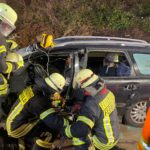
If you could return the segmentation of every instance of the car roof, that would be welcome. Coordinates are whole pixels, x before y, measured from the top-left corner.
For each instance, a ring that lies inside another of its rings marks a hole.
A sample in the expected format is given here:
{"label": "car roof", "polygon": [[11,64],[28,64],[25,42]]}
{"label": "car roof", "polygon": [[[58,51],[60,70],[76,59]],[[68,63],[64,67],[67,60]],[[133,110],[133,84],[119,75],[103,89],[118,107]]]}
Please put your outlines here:
{"label": "car roof", "polygon": [[115,46],[113,45],[120,46],[125,47],[125,46],[129,47],[127,46],[134,47],[149,47],[150,49],[150,44],[147,42],[143,40],[127,38],[112,37],[102,36],[64,36],[66,37],[61,37],[54,40],[54,41],[56,44],[56,48],[61,47],[70,47],[74,46],[75,47],[79,46],[83,46],[87,45],[86,46],[102,45]]}

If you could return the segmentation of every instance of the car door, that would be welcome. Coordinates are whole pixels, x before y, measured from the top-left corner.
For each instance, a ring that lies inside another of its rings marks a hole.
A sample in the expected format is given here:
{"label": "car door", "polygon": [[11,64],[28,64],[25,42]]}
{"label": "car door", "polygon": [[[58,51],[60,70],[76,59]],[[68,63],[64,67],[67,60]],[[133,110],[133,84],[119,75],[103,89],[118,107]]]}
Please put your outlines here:
{"label": "car door", "polygon": [[122,113],[123,113],[124,110],[122,110],[123,107],[126,106],[127,103],[131,101],[131,100],[134,96],[135,91],[140,87],[137,82],[136,79],[135,70],[134,72],[133,64],[129,55],[127,51],[125,49],[124,51],[118,50],[119,51],[112,49],[94,49],[94,50],[90,48],[88,51],[88,55],[87,68],[89,68],[93,70],[96,74],[99,74],[99,69],[97,68],[102,62],[101,58],[105,57],[106,54],[112,52],[116,53],[116,52],[121,54],[122,55],[126,58],[129,65],[131,69],[131,73],[130,76],[100,76],[104,79],[107,86],[115,95],[118,109],[121,108]]}

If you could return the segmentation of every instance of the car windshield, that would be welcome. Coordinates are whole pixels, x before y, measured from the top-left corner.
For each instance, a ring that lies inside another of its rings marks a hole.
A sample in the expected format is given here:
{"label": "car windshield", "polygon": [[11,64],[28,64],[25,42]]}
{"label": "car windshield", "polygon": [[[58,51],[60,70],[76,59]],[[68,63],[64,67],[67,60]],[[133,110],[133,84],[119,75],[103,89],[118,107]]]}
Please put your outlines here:
{"label": "car windshield", "polygon": [[150,75],[150,54],[135,53],[134,52],[133,56],[137,65],[139,70],[141,74],[146,75]]}

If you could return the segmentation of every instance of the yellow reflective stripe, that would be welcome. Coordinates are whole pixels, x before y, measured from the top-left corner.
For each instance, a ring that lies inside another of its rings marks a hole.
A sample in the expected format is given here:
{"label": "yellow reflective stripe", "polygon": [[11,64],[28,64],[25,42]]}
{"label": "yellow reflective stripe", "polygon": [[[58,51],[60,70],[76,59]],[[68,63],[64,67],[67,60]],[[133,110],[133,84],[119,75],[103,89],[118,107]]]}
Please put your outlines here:
{"label": "yellow reflective stripe", "polygon": [[71,133],[71,125],[68,125],[65,129],[65,133],[68,138],[72,138],[73,137]]}
{"label": "yellow reflective stripe", "polygon": [[77,146],[85,144],[86,143],[78,138],[75,138],[75,136],[72,140],[73,143],[71,143],[75,146]]}
{"label": "yellow reflective stripe", "polygon": [[9,62],[6,62],[7,68],[8,69],[4,72],[7,73],[11,73],[13,69],[13,64]]}
{"label": "yellow reflective stripe", "polygon": [[94,122],[90,119],[84,116],[79,116],[77,119],[77,121],[79,121],[83,122],[88,125],[91,129],[94,127]]}
{"label": "yellow reflective stripe", "polygon": [[94,135],[92,138],[94,146],[98,149],[103,150],[109,150],[117,144],[118,140],[113,143],[109,144],[108,143],[106,144],[101,143],[98,138]]}
{"label": "yellow reflective stripe", "polygon": [[111,124],[110,117],[108,116],[104,116],[103,120],[103,124],[106,136],[108,140],[108,144],[113,143],[114,143],[114,139],[115,141],[113,134],[113,132]]}
{"label": "yellow reflective stripe", "polygon": [[55,109],[53,108],[51,108],[47,110],[40,114],[40,119],[42,120],[48,116],[49,115],[55,112]]}
{"label": "yellow reflective stripe", "polygon": [[64,118],[64,125],[62,126],[68,126],[69,125],[69,121],[68,120]]}
{"label": "yellow reflective stripe", "polygon": [[[6,126],[8,134],[9,135],[15,138],[21,137],[27,134],[37,123],[36,121],[32,123],[30,123],[24,124],[15,130],[13,131],[11,130],[11,126],[13,122],[13,121],[20,113],[23,109],[24,108],[25,102],[23,103],[22,101],[21,103],[21,99],[23,100],[21,96],[21,98],[20,101],[18,103],[15,107],[11,112],[8,117],[6,122]],[[20,95],[23,95],[21,94],[26,93],[26,97],[31,98],[31,95],[33,98],[34,94],[31,91],[31,87],[27,87],[19,96],[20,99]],[[28,100],[26,102],[30,100],[28,99]]]}
{"label": "yellow reflective stripe", "polygon": [[99,105],[104,113],[104,115],[109,115],[113,112],[116,107],[115,102],[115,98],[113,93],[111,92],[109,92],[105,98],[99,103]]}
{"label": "yellow reflective stripe", "polygon": [[23,105],[20,103],[18,103],[18,104],[12,111],[9,115],[7,119],[6,124],[7,131],[8,133],[11,132],[11,124],[16,116],[19,115],[23,108]]}
{"label": "yellow reflective stripe", "polygon": [[20,61],[18,62],[17,63],[18,67],[16,68],[18,69],[24,66],[24,61]]}
{"label": "yellow reflective stripe", "polygon": [[3,80],[3,84],[0,84],[0,90],[6,90],[8,87],[7,81],[3,75],[1,73],[0,76],[1,80]]}
{"label": "yellow reflective stripe", "polygon": [[0,53],[6,52],[6,47],[2,45],[1,47],[0,45]]}
{"label": "yellow reflective stripe", "polygon": [[40,140],[42,139],[37,139],[36,142],[37,145],[41,147],[50,149],[52,147],[52,143],[46,141]]}
{"label": "yellow reflective stripe", "polygon": [[10,51],[11,50],[12,50],[18,47],[18,45],[15,41],[11,40],[6,40],[7,43],[11,43]]}
{"label": "yellow reflective stripe", "polygon": [[32,128],[40,121],[38,120],[36,121],[31,123],[27,123],[22,125],[16,129],[12,131],[7,131],[9,136],[13,137],[14,138],[19,138],[25,136],[28,132],[32,130]]}
{"label": "yellow reflective stripe", "polygon": [[0,90],[0,96],[3,95],[7,94],[8,92],[8,88],[7,88],[3,90]]}

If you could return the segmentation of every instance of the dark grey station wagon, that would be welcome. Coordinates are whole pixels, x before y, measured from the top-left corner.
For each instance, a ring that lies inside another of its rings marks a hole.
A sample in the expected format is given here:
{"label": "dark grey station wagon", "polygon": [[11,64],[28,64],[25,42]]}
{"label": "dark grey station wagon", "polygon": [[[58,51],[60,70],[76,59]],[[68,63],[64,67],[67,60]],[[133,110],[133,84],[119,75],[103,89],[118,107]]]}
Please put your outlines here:
{"label": "dark grey station wagon", "polygon": [[[50,73],[55,72],[60,72],[63,76],[66,64],[66,60],[69,55],[72,59],[71,66],[71,73],[70,75],[71,81],[69,84],[67,95],[68,99],[70,97],[69,93],[73,88],[73,79],[75,75],[80,69],[85,68],[89,68],[99,75],[105,80],[106,84],[110,90],[114,92],[116,99],[119,117],[122,122],[138,127],[142,126],[145,118],[146,105],[148,100],[150,100],[150,44],[145,41],[141,40],[125,38],[110,37],[92,36],[69,36],[55,39],[56,46],[46,52],[42,52],[41,50],[36,50],[30,47],[24,48],[19,51],[27,61],[31,56],[33,61],[34,59],[34,64],[38,64],[43,67],[46,71]],[[109,53],[117,53],[119,59],[119,63],[123,61],[130,70],[130,74],[121,76],[114,75],[110,76],[100,75],[100,69],[103,65],[104,57]],[[16,89],[12,89],[12,92],[16,92],[24,87],[30,80],[30,83],[33,78],[34,80],[35,72],[33,63],[28,64],[28,60],[27,63],[27,67],[22,71],[22,75],[16,75],[15,79],[12,80],[11,85],[12,87],[16,82],[16,80],[21,83]]]}

